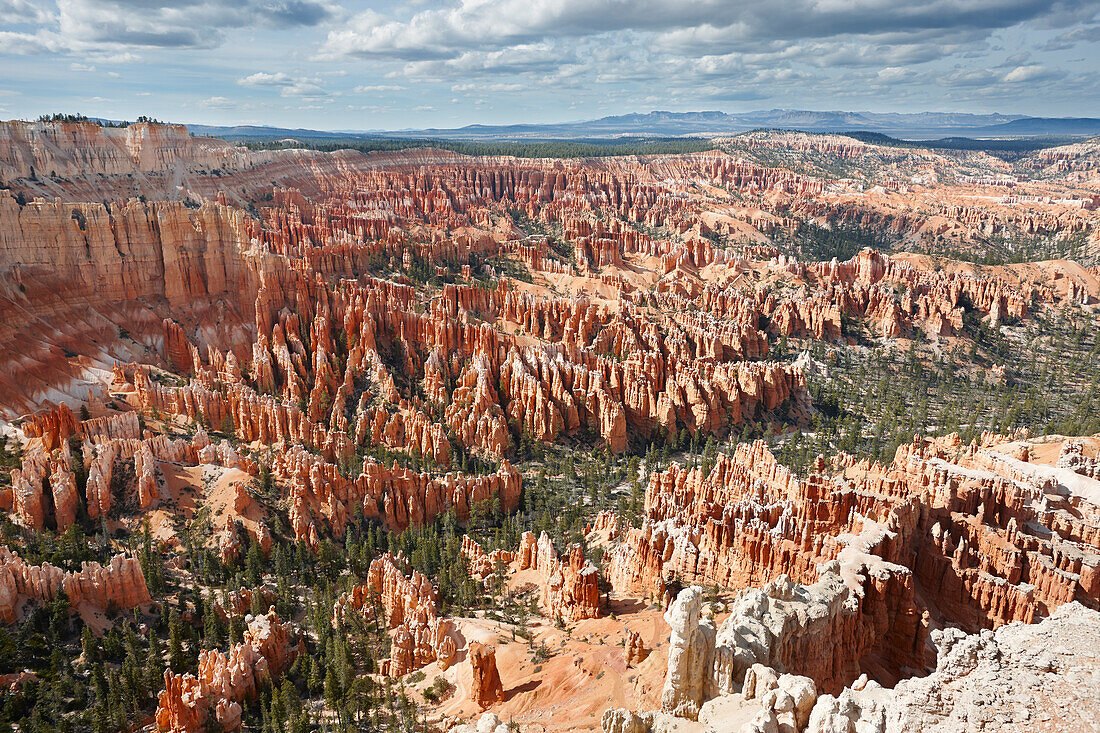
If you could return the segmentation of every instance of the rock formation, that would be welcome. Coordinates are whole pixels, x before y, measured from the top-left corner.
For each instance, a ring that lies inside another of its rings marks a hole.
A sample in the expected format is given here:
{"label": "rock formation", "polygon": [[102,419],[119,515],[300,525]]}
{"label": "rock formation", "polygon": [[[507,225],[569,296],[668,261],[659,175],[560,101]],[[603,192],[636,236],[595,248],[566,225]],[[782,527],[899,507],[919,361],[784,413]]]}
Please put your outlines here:
{"label": "rock formation", "polygon": [[0,619],[7,623],[15,622],[18,601],[21,596],[43,603],[53,600],[59,590],[64,590],[72,607],[85,601],[103,609],[111,608],[128,609],[151,601],[140,565],[136,559],[122,554],[114,556],[106,568],[95,562],[84,562],[79,572],[67,572],[48,563],[40,565],[29,565],[7,547],[0,545]]}
{"label": "rock formation", "polygon": [[224,654],[217,649],[200,651],[197,677],[191,674],[177,675],[166,669],[164,673],[165,689],[160,692],[155,719],[158,730],[175,733],[194,733],[208,729],[208,715],[212,711],[221,730],[238,730],[241,726],[241,702],[254,698],[265,681],[279,677],[297,652],[297,646],[290,647],[290,633],[272,609],[266,615],[246,617],[246,628],[243,642],[234,645]]}
{"label": "rock formation", "polygon": [[661,700],[661,709],[679,717],[696,719],[701,705],[710,685],[709,677],[714,663],[715,643],[715,630],[712,622],[707,619],[700,620],[702,589],[691,586],[680,593],[665,615],[665,619],[671,629],[669,645],[668,668]]}
{"label": "rock formation", "polygon": [[[819,670],[793,669],[813,677],[822,690],[833,691],[859,674],[854,660],[871,653],[890,669],[922,668],[928,620],[917,598],[918,589],[937,605],[937,611],[971,628],[1031,619],[1073,599],[1096,606],[1097,535],[1071,516],[1076,513],[1095,518],[1097,510],[1075,484],[1084,478],[1067,468],[1045,467],[1020,461],[997,448],[961,444],[948,439],[903,445],[891,466],[856,465],[841,455],[833,467],[843,472],[830,479],[819,473],[801,480],[777,464],[760,444],[740,446],[732,456],[719,456],[708,475],[675,467],[651,477],[646,499],[647,523],[628,532],[610,554],[608,576],[612,586],[624,592],[660,598],[667,578],[738,588],[762,585],[785,575],[802,584],[816,581],[834,608],[858,609],[852,620],[826,633],[848,639],[849,660],[832,660]],[[832,590],[817,568],[839,560],[846,587]],[[1051,526],[1060,539],[1035,536],[1026,526]],[[1072,545],[1072,560],[1062,554]]]}
{"label": "rock formation", "polygon": [[627,628],[624,639],[625,653],[625,661],[628,667],[635,666],[639,663],[644,660],[648,653],[644,646],[642,638],[640,634]]}
{"label": "rock formation", "polygon": [[[969,635],[954,627],[932,633],[939,654],[932,674],[900,681],[891,691],[863,675],[837,694],[819,694],[809,677],[781,673],[759,662],[747,669],[740,691],[730,691],[702,706],[700,720],[713,727],[734,709],[738,718],[748,720],[740,728],[741,733],[760,733],[785,730],[806,733],[878,731],[882,733],[914,733],[925,730],[979,730],[992,726],[1011,731],[1086,728],[1098,702],[1096,680],[1099,674],[1100,613],[1070,602],[1037,624],[1015,623]],[[669,724],[656,712],[635,713],[622,709],[606,711],[601,722],[605,733],[623,731],[651,732]],[[726,713],[719,712],[718,700],[729,700]],[[691,602],[688,588],[680,596]]]}
{"label": "rock formation", "polygon": [[510,729],[506,723],[502,723],[499,717],[495,713],[487,712],[481,715],[476,724],[461,724],[451,729],[451,733],[508,733]]}
{"label": "rock formation", "polygon": [[1087,729],[1099,701],[1096,682],[1100,669],[1096,642],[1100,640],[1100,615],[1073,602],[1060,607],[1048,618],[1034,625],[1015,623],[968,636],[954,627],[933,633],[938,650],[936,671],[927,676],[903,680],[892,691],[862,678],[837,696],[823,694],[812,708],[805,731],[812,733],[870,730],[903,733],[931,730],[979,730],[992,727],[1008,731]]}
{"label": "rock formation", "polygon": [[486,554],[480,544],[467,535],[463,535],[461,550],[462,556],[466,558],[471,575],[483,580],[496,571],[499,566],[508,566],[516,560],[516,553],[498,549]]}
{"label": "rock formation", "polygon": [[[542,575],[541,601],[545,614],[551,618],[561,618],[566,621],[576,621],[588,618],[597,618],[600,614],[600,596],[597,569],[585,560],[584,553],[580,545],[573,545],[564,561],[560,559],[550,537],[544,531],[532,551],[533,534],[527,532],[521,542],[521,549],[517,554],[522,557],[526,554],[530,559],[529,567]],[[529,548],[525,553],[523,549],[525,545]]]}
{"label": "rock formation", "polygon": [[999,730],[1033,730],[1047,727],[1067,730],[1090,724],[1100,699],[1100,653],[1100,614],[1073,603],[1060,607],[1047,619],[1035,625],[1015,623],[975,635],[964,635],[956,629],[946,629],[935,637],[938,649],[936,671],[927,677],[905,680],[896,686],[886,712],[886,730],[909,731],[996,726]]}
{"label": "rock formation", "polygon": [[469,643],[468,655],[472,676],[470,692],[470,699],[483,709],[503,700],[503,690],[496,662],[495,649],[479,642]]}
{"label": "rock formation", "polygon": [[[0,506],[25,531],[65,532],[92,523],[113,538],[153,512],[167,534],[188,503],[216,502],[211,546],[226,562],[239,561],[246,530],[265,551],[284,512],[293,538],[316,552],[363,520],[390,532],[519,509],[525,473],[545,442],[616,453],[728,440],[738,446],[695,465],[646,466],[644,514],[591,516],[585,544],[557,549],[546,533],[488,553],[469,535],[460,548],[471,575],[485,581],[503,565],[512,590],[536,587],[544,615],[582,626],[602,613],[596,551],[614,594],[665,603],[672,634],[660,712],[607,711],[607,730],[640,731],[674,724],[673,713],[709,724],[734,697],[752,709],[748,730],[847,730],[1002,722],[957,712],[969,693],[959,669],[1013,675],[1015,622],[1062,623],[1100,605],[1100,470],[1089,438],[1041,448],[1013,436],[914,438],[886,466],[840,454],[800,476],[782,466],[763,441],[737,443],[738,434],[811,424],[815,408],[806,384],[857,351],[926,342],[945,360],[979,342],[1044,329],[1046,314],[1065,314],[1082,340],[1100,291],[1100,271],[1068,261],[989,266],[912,252],[995,254],[1001,242],[1037,238],[1054,250],[1095,248],[1097,148],[1087,141],[1014,158],[877,145],[840,137],[756,131],[699,154],[560,160],[461,155],[432,148],[380,153],[256,150],[190,135],[180,126],[0,122],[0,351],[0,414],[19,460]],[[242,643],[202,654],[198,677],[167,674],[156,721],[163,730],[242,727],[248,699],[293,658],[290,630],[271,615],[251,619]],[[333,623],[378,608],[392,634],[388,675],[452,664],[463,642],[455,621],[443,619],[430,581],[387,553],[334,604]],[[47,602],[63,587],[74,603],[132,607],[150,600],[138,564],[125,556],[75,572],[28,564],[6,549],[0,555],[0,619],[15,622],[26,599]],[[807,226],[889,239],[914,252],[862,250],[846,261],[802,262],[793,255]],[[471,643],[472,699],[483,708],[503,699],[493,650]],[[620,656],[636,679],[651,671],[638,624],[631,620]],[[259,588],[235,592],[221,612],[236,619],[265,597]],[[717,629],[702,603],[702,586],[733,600]],[[894,708],[882,686],[933,670],[931,637],[939,643],[942,670],[898,684]],[[998,363],[989,373],[1006,385],[1019,376]],[[478,730],[499,728],[499,718],[484,716]],[[806,356],[790,364],[788,340]]]}
{"label": "rock formation", "polygon": [[337,600],[334,609],[334,624],[350,609],[369,615],[375,603],[379,604],[389,629],[393,630],[391,641],[391,657],[381,661],[381,673],[398,678],[435,661],[443,671],[453,662],[458,649],[457,636],[453,622],[438,616],[435,590],[427,578],[415,571],[407,578],[398,567],[398,559],[387,553],[371,562],[366,584],[356,586]]}

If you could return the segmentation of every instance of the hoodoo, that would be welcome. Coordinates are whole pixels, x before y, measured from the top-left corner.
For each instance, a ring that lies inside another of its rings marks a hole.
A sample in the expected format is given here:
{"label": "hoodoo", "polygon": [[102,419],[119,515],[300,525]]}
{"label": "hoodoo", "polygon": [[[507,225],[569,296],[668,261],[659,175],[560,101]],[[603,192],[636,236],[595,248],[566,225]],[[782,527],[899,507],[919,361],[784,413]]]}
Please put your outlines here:
{"label": "hoodoo", "polygon": [[[1100,314],[1098,143],[927,146],[874,137],[764,131],[659,141],[442,144],[481,155],[383,140],[317,138],[297,130],[267,143],[235,144],[174,125],[61,119],[0,123],[0,674],[6,719],[21,730],[332,730],[698,732],[788,733],[1088,729],[1100,711]],[[294,97],[344,82],[257,71],[237,86]],[[485,65],[451,41],[414,63],[419,73]],[[167,44],[154,22],[125,34]],[[313,16],[310,2],[259,25]],[[386,31],[358,51],[386,56]]]}

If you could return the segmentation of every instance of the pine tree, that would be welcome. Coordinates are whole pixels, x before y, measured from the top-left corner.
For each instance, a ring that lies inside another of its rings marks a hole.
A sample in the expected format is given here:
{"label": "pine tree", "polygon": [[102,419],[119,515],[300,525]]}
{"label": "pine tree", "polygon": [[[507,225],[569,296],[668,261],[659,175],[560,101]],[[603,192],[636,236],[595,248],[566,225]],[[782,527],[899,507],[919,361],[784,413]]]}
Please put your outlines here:
{"label": "pine tree", "polygon": [[90,666],[99,660],[98,649],[99,649],[89,626],[85,625],[82,630],[81,639],[81,643],[85,664]]}
{"label": "pine tree", "polygon": [[219,620],[213,603],[205,604],[203,620],[204,622],[204,633],[203,646],[208,649],[220,647],[222,638]]}
{"label": "pine tree", "polygon": [[161,566],[160,559],[153,550],[150,524],[147,516],[142,521],[142,544],[139,551],[139,562],[149,590],[155,593],[164,590],[163,570]]}
{"label": "pine tree", "polygon": [[326,703],[331,709],[335,710],[342,695],[336,672],[330,665],[325,675],[324,688],[324,696]]}
{"label": "pine tree", "polygon": [[246,571],[253,586],[259,586],[263,579],[264,561],[257,542],[251,542],[246,557]]}
{"label": "pine tree", "polygon": [[67,630],[69,622],[70,602],[67,594],[63,588],[59,587],[54,598],[50,603],[50,617],[49,628],[51,636],[55,639],[61,639]]}
{"label": "pine tree", "polygon": [[169,644],[168,655],[169,667],[178,674],[182,674],[185,669],[186,663],[184,655],[182,636],[183,635],[179,613],[174,608],[169,618]]}
{"label": "pine tree", "polygon": [[111,723],[109,711],[109,697],[108,684],[102,665],[98,663],[92,666],[92,679],[95,696],[93,711],[94,728],[97,733],[108,733],[111,729]]}
{"label": "pine tree", "polygon": [[154,690],[159,689],[163,679],[164,667],[163,653],[159,639],[155,633],[149,634],[149,649],[145,660],[145,664],[143,672],[147,689]]}
{"label": "pine tree", "polygon": [[325,679],[321,665],[310,655],[306,654],[304,658],[309,671],[306,676],[307,682],[307,689],[311,692],[316,692],[321,691]]}

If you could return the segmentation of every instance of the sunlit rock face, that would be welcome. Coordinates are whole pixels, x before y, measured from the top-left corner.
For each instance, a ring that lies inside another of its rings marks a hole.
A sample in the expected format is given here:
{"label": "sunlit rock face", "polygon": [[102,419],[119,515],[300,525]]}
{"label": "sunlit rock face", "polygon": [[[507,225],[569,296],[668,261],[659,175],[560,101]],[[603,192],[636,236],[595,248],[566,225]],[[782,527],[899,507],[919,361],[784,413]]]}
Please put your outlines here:
{"label": "sunlit rock face", "polygon": [[[1032,720],[1076,728],[1094,700],[1100,573],[1100,476],[1095,438],[988,434],[905,439],[883,464],[840,453],[795,472],[768,445],[820,425],[809,378],[824,380],[846,355],[931,349],[937,359],[971,358],[966,377],[1011,386],[1019,370],[976,354],[979,344],[1024,339],[1044,350],[1053,313],[1073,324],[1066,341],[1087,342],[1090,313],[1100,299],[1100,270],[1064,260],[991,266],[919,253],[976,253],[1021,236],[1097,248],[1094,143],[1037,151],[1012,164],[1037,173],[1009,183],[988,155],[957,160],[931,150],[885,148],[835,136],[753,132],[701,154],[563,160],[465,156],[430,148],[384,153],[249,150],[163,125],[0,123],[0,419],[13,453],[0,507],[23,537],[84,533],[101,561],[57,567],[0,547],[0,621],[20,624],[64,590],[75,613],[109,626],[117,609],[149,615],[178,600],[154,597],[130,541],[150,520],[150,547],[177,581],[195,582],[189,540],[229,567],[275,561],[272,548],[328,557],[372,534],[374,557],[357,557],[321,612],[278,619],[274,582],[234,582],[227,597],[210,596],[222,619],[247,620],[235,643],[202,651],[194,675],[165,672],[154,723],[163,731],[250,728],[250,704],[294,665],[315,616],[336,629],[375,622],[384,647],[369,674],[392,679],[447,726],[572,725],[635,733],[691,725],[758,731],[866,731],[1023,724],[1017,697]],[[639,463],[638,478],[573,496],[584,529],[556,535],[532,505],[542,470],[570,458],[596,472],[652,453],[670,455]],[[790,247],[805,230],[833,233],[855,227],[896,242],[896,252],[849,248],[847,257],[813,261]],[[430,559],[390,541],[444,530],[456,557]],[[456,604],[457,578],[500,604]],[[864,176],[836,178],[836,165]]]}

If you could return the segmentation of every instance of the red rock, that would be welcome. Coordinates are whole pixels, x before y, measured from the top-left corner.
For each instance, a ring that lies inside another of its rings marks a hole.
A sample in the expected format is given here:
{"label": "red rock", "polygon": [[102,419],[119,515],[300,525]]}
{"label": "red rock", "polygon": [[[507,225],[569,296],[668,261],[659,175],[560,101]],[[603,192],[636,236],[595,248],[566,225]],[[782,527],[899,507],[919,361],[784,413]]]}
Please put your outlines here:
{"label": "red rock", "polygon": [[398,530],[423,524],[453,508],[459,520],[464,522],[469,518],[472,507],[496,500],[503,511],[510,512],[518,505],[521,477],[507,460],[502,460],[499,471],[486,477],[451,473],[440,476],[415,472],[395,464],[388,468],[368,458],[364,461],[361,473],[353,480],[346,479],[336,466],[298,447],[293,447],[273,460],[272,471],[277,477],[288,481],[291,506],[291,523],[298,537],[309,541],[314,532],[314,518],[324,518],[337,536],[342,536],[351,505],[360,505],[365,517],[380,519],[388,528]]}
{"label": "red rock", "polygon": [[628,667],[632,667],[643,661],[648,654],[648,652],[645,648],[640,634],[629,629],[626,629],[625,638],[625,662]]}
{"label": "red rock", "polygon": [[366,584],[356,586],[337,600],[334,609],[334,624],[350,609],[366,614],[373,613],[373,598],[378,600],[388,627],[393,630],[391,641],[391,658],[382,661],[383,673],[397,678],[435,661],[441,669],[447,669],[453,661],[457,651],[453,621],[437,616],[436,591],[426,577],[415,571],[408,578],[400,570],[397,559],[387,553],[371,562]]}
{"label": "red rock", "polygon": [[532,567],[543,576],[541,600],[545,614],[551,618],[559,617],[567,621],[577,621],[583,619],[599,617],[601,604],[597,569],[586,561],[581,545],[573,545],[564,561],[560,560],[549,536],[544,532],[539,539]]}
{"label": "red rock", "polygon": [[287,627],[281,623],[273,607],[269,607],[268,614],[247,617],[244,635],[244,643],[256,648],[266,661],[269,673],[277,678],[283,673],[298,654],[299,648],[297,643],[291,644],[291,634]]}
{"label": "red rock", "polygon": [[613,511],[602,510],[597,515],[591,526],[587,528],[586,534],[606,535],[608,540],[615,540],[619,538],[620,532],[619,519]]}
{"label": "red rock", "polygon": [[138,505],[142,509],[149,508],[158,496],[156,481],[156,461],[149,442],[142,441],[138,448],[134,453],[134,470],[137,480]]}
{"label": "red rock", "polygon": [[[768,336],[838,340],[854,320],[886,339],[924,333],[953,340],[975,314],[994,327],[1028,316],[1030,303],[1074,306],[1096,300],[1096,272],[1071,265],[984,269],[865,250],[846,262],[799,263],[765,243],[731,251],[713,238],[794,231],[803,221],[887,231],[915,244],[1005,233],[1062,237],[1096,227],[1092,205],[1000,205],[974,195],[961,205],[933,195],[914,204],[888,165],[869,191],[716,152],[600,162],[471,158],[429,149],[368,156],[245,149],[189,137],[178,128],[143,125],[117,131],[90,125],[0,124],[0,176],[13,192],[57,196],[23,203],[0,190],[0,269],[10,281],[0,294],[0,348],[19,357],[0,364],[0,410],[8,419],[34,412],[22,425],[31,443],[0,504],[30,530],[72,525],[81,500],[65,448],[79,436],[88,468],[87,513],[95,520],[109,515],[116,461],[133,461],[137,479],[125,489],[143,510],[158,502],[158,472],[171,463],[218,465],[259,473],[251,454],[268,456],[295,535],[315,548],[358,513],[395,531],[426,524],[452,509],[460,522],[487,501],[511,512],[518,504],[522,479],[505,457],[527,442],[590,434],[611,452],[680,433],[726,437],[747,421],[806,421],[811,408],[800,368],[768,361]],[[848,611],[776,644],[777,655],[833,685],[861,658],[887,672],[922,666],[923,601],[951,622],[970,627],[1036,619],[1074,598],[1096,606],[1100,573],[1092,551],[1100,542],[1092,505],[1026,464],[1030,452],[1019,446],[993,452],[984,438],[973,446],[933,440],[904,445],[888,467],[841,457],[805,477],[793,476],[758,443],[717,458],[710,473],[676,467],[650,475],[644,526],[630,530],[601,514],[592,529],[609,543],[607,578],[619,592],[662,599],[684,581],[743,589],[787,579],[813,584],[818,567],[843,558]],[[527,535],[513,556],[463,540],[462,554],[480,577],[501,561],[536,572],[546,613],[576,620],[599,615],[599,583],[578,547],[559,557],[551,544]],[[395,627],[391,673],[453,660],[455,643],[420,581],[397,572],[385,611]],[[247,450],[200,435],[185,442],[142,432],[134,411],[77,422],[67,406],[87,398],[89,374],[109,372],[102,385],[123,393],[147,415],[229,431]],[[460,265],[466,282],[427,288],[396,272],[386,279],[363,274],[415,263]],[[796,135],[789,148],[855,160],[870,154],[865,144]],[[533,284],[504,279],[492,290],[472,280],[497,256],[532,270]],[[459,453],[501,462],[492,476],[442,472]],[[22,589],[11,569],[0,573],[0,608],[15,608]],[[1068,450],[1062,468],[1072,476],[1096,476],[1094,461]],[[706,209],[710,185],[736,193],[728,216]],[[416,469],[354,457],[363,449],[404,453]],[[530,236],[501,214],[516,208],[555,236]],[[192,202],[145,201],[177,186],[181,174]],[[1081,158],[1058,152],[1035,158],[1036,165],[1083,166]],[[253,514],[252,498],[238,484],[233,511]],[[770,150],[769,136],[747,136],[744,151]],[[125,364],[138,344],[146,348],[149,364]],[[217,527],[228,558],[237,538]],[[363,609],[371,585],[345,601]],[[959,180],[966,191],[1000,181]],[[153,368],[165,366],[188,378],[177,382]],[[56,568],[34,571],[56,588]],[[271,533],[260,523],[255,541],[267,546]],[[228,703],[217,710],[232,726],[235,714]],[[235,204],[258,201],[256,216]]]}
{"label": "red rock", "polygon": [[66,404],[63,403],[52,410],[34,415],[25,422],[22,427],[28,437],[42,437],[42,446],[47,452],[63,447],[69,436],[78,434],[80,430],[80,423]]}
{"label": "red rock", "polygon": [[189,674],[177,675],[166,669],[164,673],[165,689],[159,693],[155,719],[158,730],[176,733],[194,733],[207,729],[209,712],[213,710],[217,721],[224,731],[238,729],[241,724],[241,702],[254,699],[264,682],[278,677],[297,653],[297,644],[290,646],[290,634],[272,609],[264,616],[248,617],[243,642],[234,645],[224,654],[218,650],[202,650],[199,655],[198,676]]}
{"label": "red rock", "polygon": [[508,566],[516,560],[515,553],[498,549],[486,554],[480,545],[467,535],[463,535],[461,553],[467,560],[471,574],[483,580],[494,573],[499,565]]}
{"label": "red rock", "polygon": [[237,525],[233,515],[228,513],[225,515],[225,525],[218,534],[216,538],[219,554],[223,563],[229,563],[238,556],[242,547],[239,538]]}
{"label": "red rock", "polygon": [[118,452],[110,442],[84,443],[84,461],[88,471],[85,493],[87,498],[87,509],[89,517],[94,520],[106,515],[110,510],[112,502],[112,479],[114,462]]}
{"label": "red rock", "polygon": [[503,689],[496,662],[495,649],[479,642],[470,642],[468,653],[472,675],[470,694],[470,699],[483,709],[503,700]]}
{"label": "red rock", "polygon": [[[75,522],[79,503],[79,498],[75,475],[66,464],[68,460],[55,462],[53,471],[49,478],[51,491],[53,495],[53,502],[56,525],[59,532],[66,530]],[[67,460],[69,454],[64,454]]]}
{"label": "red rock", "polygon": [[105,609],[111,607],[128,609],[149,602],[150,598],[140,565],[136,559],[119,554],[113,557],[109,565],[104,567],[95,562],[82,564],[80,572],[66,572],[47,563],[39,566],[29,565],[5,546],[0,546],[0,618],[13,621],[17,596],[22,595],[41,602],[51,601],[60,587],[64,589],[73,607],[85,601]]}

